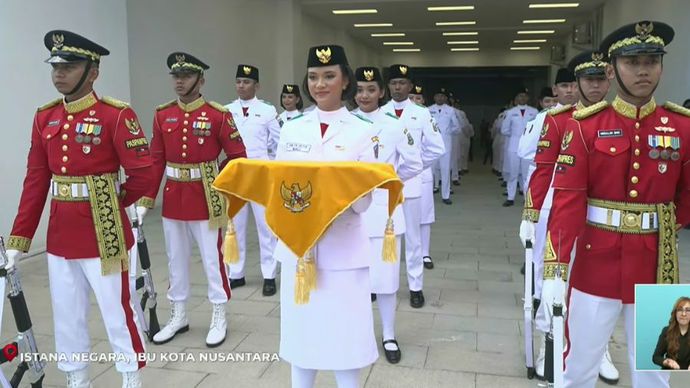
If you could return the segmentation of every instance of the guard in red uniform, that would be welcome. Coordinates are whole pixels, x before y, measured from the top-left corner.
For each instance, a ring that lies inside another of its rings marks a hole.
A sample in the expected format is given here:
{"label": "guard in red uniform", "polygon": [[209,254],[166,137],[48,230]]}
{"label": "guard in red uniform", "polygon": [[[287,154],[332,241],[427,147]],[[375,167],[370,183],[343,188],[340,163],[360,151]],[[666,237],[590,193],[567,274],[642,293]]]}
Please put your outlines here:
{"label": "guard in red uniform", "polygon": [[169,261],[169,285],[167,296],[171,303],[171,316],[166,326],[154,336],[154,343],[161,344],[168,342],[178,333],[187,331],[189,327],[184,306],[190,295],[189,267],[193,240],[197,242],[208,283],[207,297],[213,306],[211,325],[205,344],[211,348],[222,344],[226,336],[225,305],[230,297],[230,287],[221,249],[222,240],[221,227],[227,222],[224,199],[211,186],[219,170],[218,157],[223,150],[228,158],[220,164],[221,168],[230,159],[246,156],[244,145],[231,115],[221,104],[205,100],[199,92],[205,81],[204,73],[209,67],[194,56],[180,51],[169,55],[167,61],[175,91],[178,98],[158,107],[154,115],[151,149],[154,163],[154,180],[150,190],[137,206],[137,212],[141,222],[147,209],[153,207],[163,175],[167,177],[164,187],[162,217],[167,253]]}
{"label": "guard in red uniform", "polygon": [[[149,190],[152,163],[147,142],[134,111],[126,103],[107,97],[98,98],[92,89],[99,74],[100,57],[110,54],[107,49],[77,34],[62,30],[53,30],[45,35],[44,42],[51,55],[46,61],[52,65],[52,81],[58,91],[65,96],[38,108],[33,125],[25,181],[18,211],[7,246],[10,267],[23,252],[28,252],[49,192],[52,197],[47,238],[47,258],[54,323],[56,353],[65,355],[66,360],[58,361],[58,368],[67,374],[68,387],[89,387],[88,364],[72,356],[90,352],[90,341],[88,333],[89,289],[94,291],[113,352],[121,356],[115,368],[123,374],[123,387],[142,387],[139,371],[145,364],[139,355],[144,352],[143,338],[130,299],[128,251],[134,244],[131,228],[125,209]],[[120,181],[119,168],[124,167],[127,181]]]}
{"label": "guard in red uniform", "polygon": [[667,387],[669,375],[665,372],[634,372],[633,304],[635,284],[678,283],[677,227],[690,222],[690,151],[690,111],[672,103],[658,107],[652,95],[661,77],[664,48],[674,37],[673,29],[664,23],[643,21],[622,27],[605,38],[600,49],[610,56],[607,77],[618,82],[618,94],[612,104],[597,104],[577,111],[565,126],[554,176],[554,199],[548,226],[542,298],[554,299],[555,274],[567,275],[571,252],[576,243],[576,256],[569,275],[568,311],[566,325],[567,345],[564,376],[565,387],[594,387],[599,362],[621,312],[625,315],[629,361],[633,387]]}

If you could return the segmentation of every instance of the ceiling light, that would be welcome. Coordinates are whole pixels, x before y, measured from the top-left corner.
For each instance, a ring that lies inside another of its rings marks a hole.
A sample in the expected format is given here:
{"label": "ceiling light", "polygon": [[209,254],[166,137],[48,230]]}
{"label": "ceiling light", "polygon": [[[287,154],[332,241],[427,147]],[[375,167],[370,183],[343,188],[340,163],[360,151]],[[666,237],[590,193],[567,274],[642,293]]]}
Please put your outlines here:
{"label": "ceiling light", "polygon": [[545,39],[525,39],[519,40],[519,39],[517,40],[513,40],[513,43],[544,43],[548,41]]}
{"label": "ceiling light", "polygon": [[555,33],[555,30],[526,30],[522,31],[518,31],[517,34],[551,34]]}
{"label": "ceiling light", "polygon": [[332,13],[338,15],[343,15],[362,14],[375,14],[377,13],[377,9],[349,9],[347,10],[332,10]]}
{"label": "ceiling light", "polygon": [[530,8],[534,9],[539,8],[575,8],[579,6],[579,3],[537,3],[535,4],[530,4],[529,7]]}
{"label": "ceiling light", "polygon": [[407,34],[403,33],[372,33],[371,36],[374,37],[403,37]]}
{"label": "ceiling light", "polygon": [[394,52],[419,52],[422,50],[418,48],[397,48],[392,50]]}
{"label": "ceiling light", "polygon": [[476,21],[458,21],[456,22],[436,22],[435,25],[438,26],[452,26],[471,25],[475,25],[476,23]]}
{"label": "ceiling light", "polygon": [[409,46],[414,45],[414,42],[383,42],[383,45],[394,45]]}
{"label": "ceiling light", "polygon": [[478,35],[478,32],[443,32],[442,35],[445,36],[474,36]]}
{"label": "ceiling light", "polygon": [[462,52],[475,51],[479,51],[479,49],[478,47],[474,47],[472,48],[451,48],[450,51],[455,52]]}
{"label": "ceiling light", "polygon": [[363,23],[359,24],[354,24],[354,27],[359,28],[378,27],[391,27],[394,25],[391,23]]}
{"label": "ceiling light", "polygon": [[523,20],[523,24],[538,24],[557,23],[565,23],[567,19],[534,19],[532,20]]}
{"label": "ceiling light", "polygon": [[466,44],[477,44],[480,42],[477,40],[474,40],[470,41],[449,41],[446,43],[450,45],[457,44],[463,45]]}
{"label": "ceiling light", "polygon": [[538,50],[541,48],[538,46],[521,46],[517,47],[510,47],[510,50]]}
{"label": "ceiling light", "polygon": [[438,11],[460,11],[473,10],[476,8],[473,6],[429,6],[431,7],[427,7],[427,10],[431,12]]}

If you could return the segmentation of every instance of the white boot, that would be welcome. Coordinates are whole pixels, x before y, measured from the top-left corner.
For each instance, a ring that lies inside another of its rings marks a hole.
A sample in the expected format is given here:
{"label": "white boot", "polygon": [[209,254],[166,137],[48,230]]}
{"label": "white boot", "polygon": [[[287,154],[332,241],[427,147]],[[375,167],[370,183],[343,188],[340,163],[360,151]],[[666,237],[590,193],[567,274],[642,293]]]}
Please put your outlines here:
{"label": "white boot", "polygon": [[619,380],[619,372],[612,362],[607,343],[606,350],[601,361],[600,365],[599,374],[599,378],[604,382],[608,384],[613,385],[617,384]]}
{"label": "white boot", "polygon": [[209,347],[216,347],[222,344],[225,340],[227,328],[226,315],[225,303],[220,304],[213,304],[212,320],[208,334],[206,338],[206,345]]}
{"label": "white boot", "polygon": [[185,302],[171,302],[171,315],[169,320],[165,327],[158,332],[153,338],[153,344],[163,344],[168,342],[174,338],[176,334],[186,332],[189,330],[189,326],[185,310]]}
{"label": "white boot", "polygon": [[139,371],[135,371],[133,372],[126,372],[122,373],[123,382],[122,383],[122,388],[142,388],[143,384],[142,383],[141,375]]}
{"label": "white boot", "polygon": [[536,362],[536,374],[539,379],[544,379],[545,357],[545,346],[546,334],[541,332],[540,339],[540,347]]}
{"label": "white boot", "polygon": [[67,384],[67,388],[92,388],[92,386],[89,377],[89,372],[88,367],[83,369],[75,371],[70,372],[66,372]]}

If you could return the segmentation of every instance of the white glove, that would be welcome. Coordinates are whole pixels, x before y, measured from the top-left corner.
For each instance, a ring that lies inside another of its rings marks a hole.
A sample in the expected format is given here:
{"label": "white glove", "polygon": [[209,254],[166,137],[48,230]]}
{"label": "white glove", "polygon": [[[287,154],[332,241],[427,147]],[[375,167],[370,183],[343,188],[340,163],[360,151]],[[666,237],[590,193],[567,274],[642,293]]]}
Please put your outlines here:
{"label": "white glove", "polygon": [[16,262],[21,258],[22,252],[12,249],[7,249],[6,252],[8,261],[5,267],[5,269],[9,271],[10,269],[14,267]]}
{"label": "white glove", "polygon": [[544,279],[542,284],[541,303],[539,309],[543,308],[543,312],[548,321],[551,322],[553,313],[553,306],[555,301],[558,301],[562,306],[563,316],[565,316],[567,310],[565,301],[566,283],[560,279]]}
{"label": "white glove", "polygon": [[143,221],[149,209],[143,206],[136,206],[136,214],[139,225],[143,225]]}
{"label": "white glove", "polygon": [[532,221],[526,220],[522,220],[519,231],[519,237],[524,247],[526,247],[526,241],[529,240],[534,243],[535,233],[535,225]]}

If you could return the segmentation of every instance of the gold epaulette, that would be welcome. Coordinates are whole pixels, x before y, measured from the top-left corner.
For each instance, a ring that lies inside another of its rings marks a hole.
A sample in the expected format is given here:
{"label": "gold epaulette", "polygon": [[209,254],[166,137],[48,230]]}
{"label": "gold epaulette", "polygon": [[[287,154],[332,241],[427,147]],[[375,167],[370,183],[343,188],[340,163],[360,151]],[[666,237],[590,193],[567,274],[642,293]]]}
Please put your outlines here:
{"label": "gold epaulette", "polygon": [[229,112],[229,110],[219,103],[212,101],[207,101],[208,105],[209,105],[213,108],[221,112],[221,113],[225,113]]}
{"label": "gold epaulette", "polygon": [[120,100],[107,96],[103,96],[101,99],[102,102],[106,104],[114,107],[120,109],[124,109],[129,107],[129,104]]}
{"label": "gold epaulette", "polygon": [[369,123],[373,123],[372,121],[358,114],[350,112],[352,115],[356,117],[365,122]]}
{"label": "gold epaulette", "polygon": [[550,109],[548,112],[548,113],[550,116],[554,116],[561,113],[565,112],[573,108],[571,104],[567,104],[560,107]]}
{"label": "gold epaulette", "polygon": [[664,108],[679,114],[690,117],[690,109],[684,107],[669,101],[668,101],[664,104]]}
{"label": "gold epaulette", "polygon": [[168,102],[157,106],[156,109],[156,111],[160,111],[160,110],[164,109],[173,105],[178,101],[176,100],[172,100]]}
{"label": "gold epaulette", "polygon": [[61,102],[62,102],[62,98],[58,98],[56,99],[51,101],[37,108],[37,111],[42,111],[53,107],[57,105]]}
{"label": "gold epaulette", "polygon": [[581,120],[593,115],[603,110],[609,105],[607,101],[604,100],[583,109],[577,110],[573,113],[573,118],[577,120]]}

